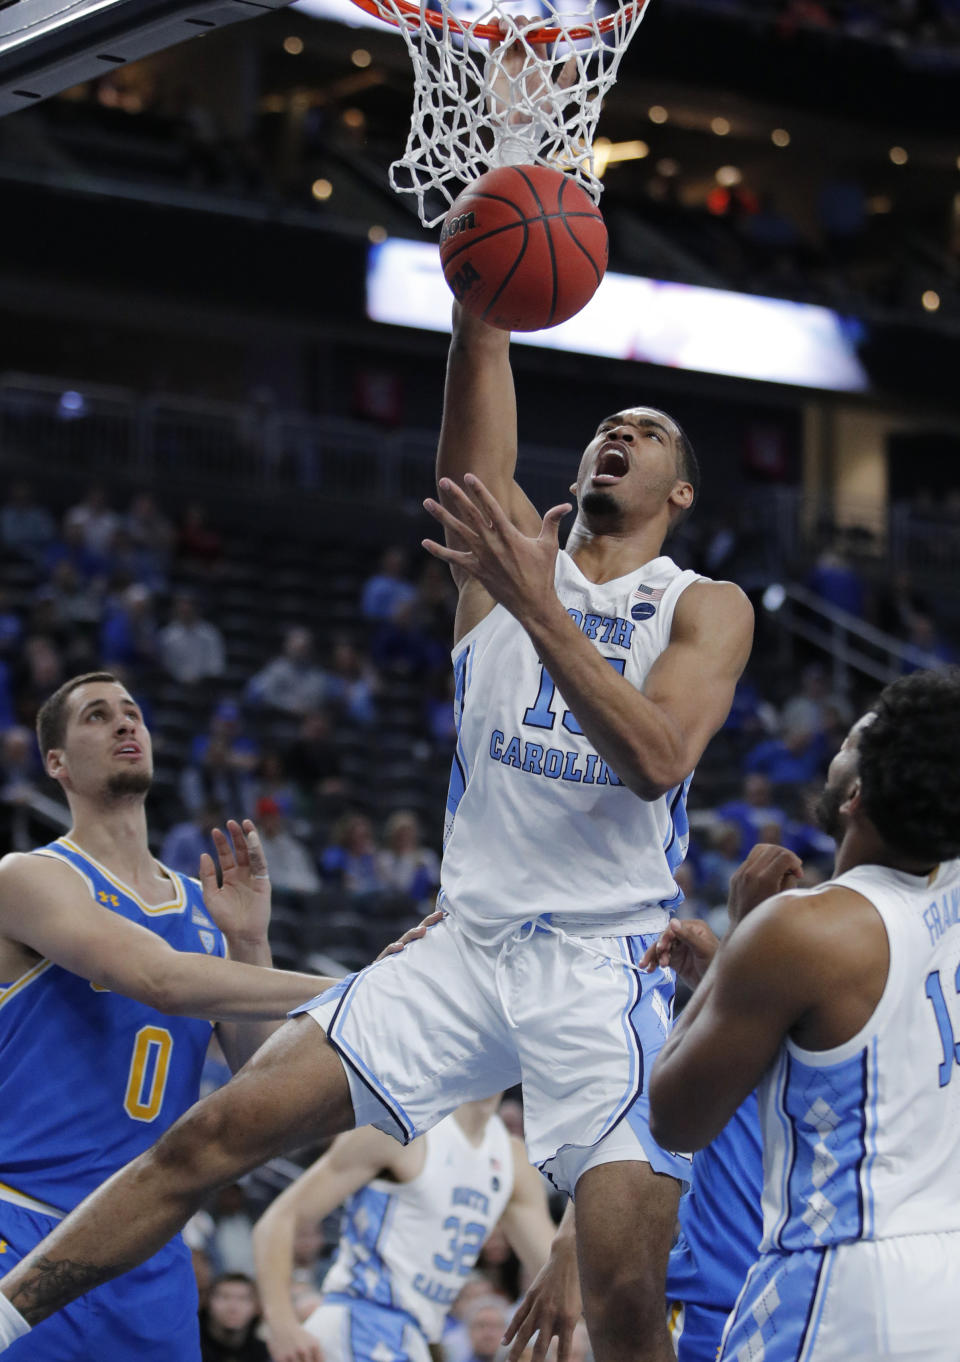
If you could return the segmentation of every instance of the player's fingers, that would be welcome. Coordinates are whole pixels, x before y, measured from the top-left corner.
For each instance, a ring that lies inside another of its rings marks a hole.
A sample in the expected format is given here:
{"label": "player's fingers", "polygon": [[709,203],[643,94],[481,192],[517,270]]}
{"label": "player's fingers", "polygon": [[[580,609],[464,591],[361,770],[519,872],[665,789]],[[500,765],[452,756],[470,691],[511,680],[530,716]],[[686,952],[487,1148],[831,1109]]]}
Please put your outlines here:
{"label": "player's fingers", "polygon": [[512,528],[512,523],[498,501],[475,474],[467,473],[464,478],[464,484],[475,505],[485,513],[489,524],[501,531]]}
{"label": "player's fingers", "polygon": [[556,1334],[558,1342],[556,1358],[556,1362],[568,1362],[571,1348],[573,1328],[567,1321],[563,1321],[557,1327]]}
{"label": "player's fingers", "polygon": [[236,863],[232,846],[226,834],[219,828],[212,828],[211,833],[217,853],[221,869],[224,873],[235,868]]}
{"label": "player's fingers", "polygon": [[429,539],[425,539],[421,541],[421,546],[433,556],[449,563],[458,565],[474,573],[478,565],[476,555],[471,552],[458,551],[449,548]]}
{"label": "player's fingers", "polygon": [[199,864],[199,876],[203,891],[217,890],[217,876],[213,858],[205,851],[201,856]]}
{"label": "player's fingers", "polygon": [[576,77],[577,69],[577,60],[576,55],[571,55],[564,64],[556,83],[558,88],[562,90],[570,87],[573,83]]}
{"label": "player's fingers", "polygon": [[479,527],[475,508],[472,515],[472,524],[465,519],[460,519],[440,503],[431,498],[425,498],[423,504],[425,509],[448,530],[462,537],[467,542],[477,542]]}
{"label": "player's fingers", "polygon": [[509,1362],[517,1362],[525,1350],[532,1334],[536,1327],[536,1317],[531,1307],[522,1302],[503,1337],[503,1344],[510,1344],[508,1356]]}
{"label": "player's fingers", "polygon": [[554,543],[558,542],[559,528],[560,522],[572,509],[571,503],[565,503],[549,509],[544,516],[540,535],[540,539],[548,538]]}
{"label": "player's fingers", "polygon": [[551,1327],[545,1327],[541,1320],[535,1339],[531,1355],[531,1362],[545,1362],[546,1355],[555,1330]]}
{"label": "player's fingers", "polygon": [[247,830],[245,843],[248,853],[248,862],[252,877],[259,880],[269,880],[269,869],[266,856],[257,830],[254,824],[247,819],[245,826]]}
{"label": "player's fingers", "polygon": [[[445,500],[453,501],[458,514],[462,515],[474,528],[479,535],[502,521],[509,523],[497,503],[474,475],[467,473],[464,478],[464,483],[462,487],[451,479],[441,478],[437,484]],[[477,484],[492,502],[493,511],[475,491]]]}
{"label": "player's fingers", "polygon": [[246,840],[240,824],[235,819],[228,819],[226,825],[233,848],[237,864],[241,867],[246,867],[249,863],[249,858]]}

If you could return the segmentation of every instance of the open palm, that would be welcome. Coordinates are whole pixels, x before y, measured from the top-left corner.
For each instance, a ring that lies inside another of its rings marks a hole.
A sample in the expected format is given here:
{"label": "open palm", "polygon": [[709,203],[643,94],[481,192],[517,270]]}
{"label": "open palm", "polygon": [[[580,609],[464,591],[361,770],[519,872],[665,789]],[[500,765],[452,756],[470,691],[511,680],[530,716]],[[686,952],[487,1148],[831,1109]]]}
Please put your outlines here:
{"label": "open palm", "polygon": [[205,905],[215,923],[228,938],[247,938],[259,940],[266,936],[271,913],[271,889],[266,860],[255,825],[249,820],[244,820],[243,825],[234,820],[227,820],[228,837],[219,827],[212,830],[222,882],[218,884],[217,870],[212,857],[205,852],[201,858],[199,871]]}

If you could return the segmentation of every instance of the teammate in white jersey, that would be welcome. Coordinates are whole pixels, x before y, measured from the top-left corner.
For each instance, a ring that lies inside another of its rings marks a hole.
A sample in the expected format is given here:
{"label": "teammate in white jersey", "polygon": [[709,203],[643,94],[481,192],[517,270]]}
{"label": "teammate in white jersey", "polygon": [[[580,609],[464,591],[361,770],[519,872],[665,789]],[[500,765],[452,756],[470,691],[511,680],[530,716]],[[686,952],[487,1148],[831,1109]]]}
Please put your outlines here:
{"label": "teammate in white jersey", "polygon": [[96,1194],[0,1285],[8,1330],[14,1333],[164,1241],[211,1190],[281,1150],[369,1123],[408,1142],[467,1100],[522,1082],[528,1156],[562,1188],[575,1193],[585,1314],[597,1362],[673,1362],[662,1306],[666,1262],[687,1158],[657,1145],[648,1126],[648,1074],[670,1024],[674,983],[671,972],[642,973],[637,963],[681,899],[672,875],[686,844],[685,795],[694,766],[727,713],[751,644],[752,610],[738,587],[683,574],[661,551],[667,533],[692,506],[697,476],[692,450],[674,419],[648,406],[625,409],[602,420],[581,457],[575,487],[579,510],[564,554],[558,553],[559,506],[541,519],[514,480],[517,434],[508,335],[456,314],[438,459],[440,499],[427,504],[444,525],[449,544],[428,547],[450,563],[459,587],[455,648],[459,732],[442,877],[445,918],[412,946],[331,989],[267,1043],[235,1080],[202,1102],[151,1151]]}
{"label": "teammate in white jersey", "polygon": [[960,1292],[960,1166],[955,1153],[960,1099],[960,1002],[960,800],[960,670],[915,673],[888,686],[873,709],[854,726],[831,765],[821,808],[824,825],[839,841],[834,879],[812,890],[778,894],[752,913],[729,934],[661,1055],[651,1081],[652,1123],[660,1138],[699,1148],[713,1138],[757,1083],[764,1149],[763,1240],[724,1335],[721,1359],[762,1358],[767,1362],[872,1362],[876,1359],[947,1362],[958,1357],[956,1301]]}
{"label": "teammate in white jersey", "polygon": [[[509,1135],[496,1113],[499,1097],[466,1104],[406,1147],[370,1126],[339,1136],[328,1151],[270,1205],[253,1230],[258,1280],[273,1362],[381,1362],[388,1347],[392,1362],[430,1362],[429,1344],[439,1344],[446,1318],[491,1231],[499,1223],[530,1275],[537,1273],[549,1255],[554,1229],[548,1210],[543,1179],[527,1162],[521,1141]],[[343,1203],[344,1213],[339,1250],[323,1284],[323,1300],[301,1327],[291,1300],[293,1245],[297,1225],[317,1222]]]}

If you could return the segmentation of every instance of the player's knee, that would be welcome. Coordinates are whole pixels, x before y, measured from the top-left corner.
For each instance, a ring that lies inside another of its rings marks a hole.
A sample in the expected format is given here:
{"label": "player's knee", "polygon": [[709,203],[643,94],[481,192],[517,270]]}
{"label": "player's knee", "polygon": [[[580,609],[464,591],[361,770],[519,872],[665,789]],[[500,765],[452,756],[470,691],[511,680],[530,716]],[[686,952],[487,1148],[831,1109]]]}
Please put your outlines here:
{"label": "player's knee", "polygon": [[236,1141],[230,1138],[231,1122],[225,1104],[214,1096],[198,1103],[167,1131],[151,1152],[153,1161],[186,1190],[206,1190],[233,1179],[238,1174],[235,1166],[238,1150]]}
{"label": "player's knee", "polygon": [[603,1280],[586,1287],[584,1291],[584,1306],[591,1333],[597,1332],[617,1337],[625,1331],[635,1332],[644,1326],[662,1319],[664,1311],[664,1283],[662,1274],[655,1271],[649,1265],[624,1264],[623,1270],[606,1273]]}

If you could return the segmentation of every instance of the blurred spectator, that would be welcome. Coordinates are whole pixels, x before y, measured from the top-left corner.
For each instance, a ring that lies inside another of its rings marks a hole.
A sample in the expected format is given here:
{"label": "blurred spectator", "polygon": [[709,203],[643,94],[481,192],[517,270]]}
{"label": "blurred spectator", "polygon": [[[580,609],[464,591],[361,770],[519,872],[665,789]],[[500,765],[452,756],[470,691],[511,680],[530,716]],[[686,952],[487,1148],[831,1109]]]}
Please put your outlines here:
{"label": "blurred spectator", "polygon": [[214,1229],[208,1248],[217,1271],[221,1273],[254,1273],[255,1269],[252,1238],[253,1221],[244,1191],[241,1185],[235,1183],[224,1187],[218,1193],[213,1207]]}
{"label": "blurred spectator", "polygon": [[807,581],[808,588],[826,602],[854,616],[863,617],[865,608],[865,588],[861,577],[841,553],[835,550],[827,550],[820,555]]}
{"label": "blurred spectator", "polygon": [[378,868],[377,850],[371,822],[365,815],[358,812],[349,812],[339,819],[332,830],[330,840],[321,857],[321,868],[325,882],[355,894],[374,892],[383,887]]}
{"label": "blurred spectator", "polygon": [[8,593],[0,583],[0,657],[8,657],[13,653],[22,636],[23,630],[23,624],[17,612],[10,607]]}
{"label": "blurred spectator", "polygon": [[93,552],[86,544],[82,525],[74,524],[69,526],[64,525],[61,536],[48,543],[43,556],[43,565],[49,577],[53,577],[59,564],[65,561],[71,565],[80,581],[87,583],[103,577],[105,573],[105,561],[102,556]]}
{"label": "blurred spectator", "polygon": [[210,832],[213,826],[223,826],[223,811],[216,805],[204,805],[193,818],[176,823],[166,832],[160,850],[159,860],[166,867],[192,877],[197,877],[200,858],[205,851],[213,856],[215,851]]}
{"label": "blurred spectator", "polygon": [[275,751],[264,751],[254,773],[254,787],[257,800],[269,799],[275,803],[284,817],[289,819],[295,814],[297,802],[297,792],[287,773],[282,757]]}
{"label": "blurred spectator", "polygon": [[520,1139],[524,1138],[524,1124],[523,1105],[521,1101],[514,1097],[504,1097],[497,1113],[510,1134]]}
{"label": "blurred spectator", "polygon": [[126,588],[119,597],[114,597],[107,603],[100,631],[100,651],[103,664],[109,669],[116,664],[127,666],[135,670],[152,666],[158,657],[158,629],[153,610],[151,592],[145,585],[134,583]]}
{"label": "blurred spectator", "polygon": [[447,643],[452,636],[457,600],[456,589],[447,566],[434,559],[429,559],[421,571],[416,587],[416,609],[419,620],[431,635]]}
{"label": "blurred spectator", "polygon": [[0,731],[12,726],[15,720],[15,711],[14,696],[11,667],[5,662],[0,659]]}
{"label": "blurred spectator", "polygon": [[255,1284],[251,1277],[242,1273],[225,1273],[215,1278],[208,1289],[206,1307],[200,1314],[200,1342],[202,1362],[271,1362],[266,1344],[257,1336],[260,1308]]}
{"label": "blurred spectator", "polygon": [[32,732],[23,726],[15,726],[0,734],[0,843],[3,851],[28,851],[35,843],[28,815],[31,802],[40,792],[40,770],[36,740]]}
{"label": "blurred spectator", "polygon": [[138,545],[122,526],[114,534],[104,556],[105,567],[110,576],[121,586],[134,582],[145,584],[152,592],[164,592],[167,587],[167,576],[157,563],[152,553]]}
{"label": "blurred spectator", "polygon": [[328,694],[328,679],[314,658],[314,643],[311,631],[301,626],[288,630],[284,640],[282,653],[274,658],[249,681],[246,694],[249,700],[290,714],[303,715],[322,706],[326,702]]}
{"label": "blurred spectator", "polygon": [[449,650],[445,644],[431,636],[418,616],[417,602],[414,598],[398,606],[389,621],[383,621],[374,635],[371,652],[374,664],[385,671],[391,669],[416,677],[449,665]]}
{"label": "blurred spectator", "polygon": [[36,502],[32,485],[24,481],[18,481],[11,484],[8,496],[0,512],[0,538],[5,548],[24,557],[38,561],[42,558],[44,551],[56,538],[56,522],[48,510]]}
{"label": "blurred spectator", "polygon": [[306,848],[286,827],[282,811],[274,799],[260,798],[255,805],[256,818],[272,884],[275,888],[304,893],[314,893],[320,889],[321,883],[317,870]]}
{"label": "blurred spectator", "polygon": [[[327,1244],[322,1221],[305,1221],[299,1218],[294,1231],[292,1277],[292,1292],[294,1307],[302,1322],[320,1302],[320,1289],[332,1261],[335,1244]],[[331,1217],[331,1223],[335,1227],[337,1221]]]}
{"label": "blurred spectator", "polygon": [[213,737],[207,744],[201,760],[182,768],[179,783],[179,794],[184,807],[195,816],[205,806],[214,805],[225,810],[231,818],[245,816],[252,809],[255,796],[253,782],[246,757],[235,757],[228,741],[222,737]]}
{"label": "blurred spectator", "polygon": [[361,597],[361,612],[366,619],[389,621],[398,607],[413,601],[416,595],[416,587],[406,578],[407,564],[406,554],[401,548],[393,546],[383,552],[378,572],[365,581]]}
{"label": "blurred spectator", "polygon": [[334,646],[330,669],[325,678],[328,700],[350,721],[365,728],[374,722],[376,715],[374,696],[378,683],[377,672],[349,640],[339,639]]}
{"label": "blurred spectator", "polygon": [[474,1300],[464,1313],[469,1343],[468,1362],[493,1362],[498,1357],[501,1341],[510,1318],[510,1307],[502,1296],[492,1294]]}
{"label": "blurred spectator", "polygon": [[189,594],[180,594],[174,597],[171,622],[161,630],[158,639],[159,660],[166,671],[176,680],[183,684],[193,684],[206,679],[222,675],[226,664],[225,648],[223,638],[216,626],[200,617],[194,599]]}
{"label": "blurred spectator", "polygon": [[79,530],[84,545],[89,553],[100,559],[105,559],[119,524],[119,518],[109,507],[104,489],[98,485],[89,489],[81,501],[67,511],[64,521],[64,532]]}
{"label": "blurred spectator", "polygon": [[743,859],[759,839],[759,829],[766,824],[774,823],[782,828],[787,822],[786,811],[774,804],[772,785],[769,777],[758,770],[745,777],[740,798],[726,802],[716,809],[717,817],[725,823],[735,823],[740,830],[741,838],[738,854]]}
{"label": "blurred spectator", "polygon": [[455,687],[455,678],[450,670],[444,673],[438,672],[429,683],[427,697],[424,703],[426,727],[429,735],[435,744],[442,749],[451,748],[456,740],[457,734],[454,705]]}
{"label": "blurred spectator", "polygon": [[471,1355],[472,1351],[467,1323],[467,1317],[476,1303],[490,1299],[491,1291],[490,1282],[475,1269],[466,1279],[445,1321],[442,1342],[443,1351],[446,1362],[465,1362]]}
{"label": "blurred spectator", "polygon": [[718,822],[708,833],[708,848],[701,857],[701,868],[703,876],[702,890],[705,901],[712,906],[726,902],[731,877],[742,861],[740,850],[742,831],[737,822]]}
{"label": "blurred spectator", "polygon": [[219,564],[223,555],[223,544],[221,536],[207,525],[205,508],[197,502],[186,506],[182,523],[177,536],[177,556],[186,565],[200,570],[213,571]]}
{"label": "blurred spectator", "polygon": [[67,632],[76,625],[91,625],[99,622],[103,609],[102,596],[89,581],[81,578],[73,562],[64,558],[54,566],[48,583],[38,589],[36,600],[49,603],[55,629]]}
{"label": "blurred spectator", "polygon": [[157,570],[165,574],[169,566],[174,540],[174,531],[171,523],[163,514],[150,493],[140,493],[134,497],[123,521],[123,527],[134,544],[142,551],[149,554]]}
{"label": "blurred spectator", "polygon": [[518,1300],[522,1294],[520,1283],[520,1264],[499,1224],[491,1232],[484,1243],[477,1261],[477,1267],[496,1294],[511,1302]]}
{"label": "blurred spectator", "polygon": [[332,739],[331,721],[328,711],[318,709],[306,714],[302,719],[296,741],[289,747],[284,756],[286,770],[306,794],[321,798],[343,794],[345,788],[341,757]]}
{"label": "blurred spectator", "polygon": [[784,705],[780,722],[785,730],[805,729],[821,735],[838,724],[846,733],[853,720],[853,711],[847,698],[832,689],[826,668],[820,663],[810,663],[802,670],[800,690],[789,698]]}
{"label": "blurred spectator", "polygon": [[18,709],[24,722],[32,723],[39,707],[64,679],[64,666],[61,654],[53,640],[48,635],[32,635],[26,639],[21,651],[19,673],[14,682]]}
{"label": "blurred spectator", "polygon": [[185,509],[180,529],[177,534],[177,557],[187,566],[210,572],[217,568],[223,556],[223,539],[207,523],[207,513],[197,500]]}
{"label": "blurred spectator", "polygon": [[933,619],[926,615],[915,615],[909,627],[906,641],[926,655],[924,662],[905,661],[901,667],[905,673],[917,670],[922,666],[948,666],[957,661],[956,651],[939,633]]}
{"label": "blurred spectator", "polygon": [[240,706],[233,700],[225,698],[218,702],[212,713],[207,731],[196,735],[192,741],[190,755],[193,762],[201,763],[211,742],[218,742],[229,751],[231,763],[237,771],[253,771],[259,759],[259,749],[255,738],[245,731]]}
{"label": "blurred spectator", "polygon": [[421,828],[416,814],[408,810],[399,810],[390,815],[386,823],[384,835],[385,847],[378,854],[378,873],[384,888],[410,897],[418,901],[435,892],[440,882],[440,863],[436,852],[421,844]]}
{"label": "blurred spectator", "polygon": [[774,785],[806,783],[822,773],[827,758],[827,744],[822,734],[816,734],[805,728],[786,729],[781,737],[770,738],[756,745],[747,755],[744,762],[745,773],[758,772],[766,776]]}

